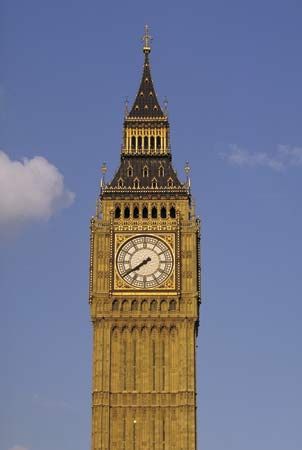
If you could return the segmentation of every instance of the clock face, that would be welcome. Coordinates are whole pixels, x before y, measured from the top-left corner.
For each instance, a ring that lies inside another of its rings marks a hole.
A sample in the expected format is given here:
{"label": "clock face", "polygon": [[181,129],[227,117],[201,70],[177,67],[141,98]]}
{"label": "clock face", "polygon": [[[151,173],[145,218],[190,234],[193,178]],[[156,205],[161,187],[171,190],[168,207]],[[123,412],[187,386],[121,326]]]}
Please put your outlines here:
{"label": "clock face", "polygon": [[156,287],[162,284],[169,276],[173,267],[173,258],[171,250],[165,242],[154,236],[146,235],[142,235],[130,239],[123,244],[117,255],[116,261],[117,269],[121,277],[130,285],[137,288],[147,289]]}

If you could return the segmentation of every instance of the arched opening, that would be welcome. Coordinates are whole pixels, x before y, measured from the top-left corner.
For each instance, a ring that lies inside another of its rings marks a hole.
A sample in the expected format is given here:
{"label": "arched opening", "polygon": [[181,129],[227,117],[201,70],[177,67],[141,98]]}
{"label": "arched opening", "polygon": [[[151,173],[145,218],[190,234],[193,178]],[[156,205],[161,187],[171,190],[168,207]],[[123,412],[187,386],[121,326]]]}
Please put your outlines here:
{"label": "arched opening", "polygon": [[119,206],[118,205],[115,209],[115,218],[118,218],[116,219],[120,218],[121,214],[121,210]]}
{"label": "arched opening", "polygon": [[161,209],[161,218],[166,218],[167,216],[167,212],[165,207],[163,206]]}
{"label": "arched opening", "polygon": [[131,138],[131,149],[134,150],[135,150],[136,146],[136,138],[137,137],[133,136]]}
{"label": "arched opening", "polygon": [[152,208],[152,210],[151,214],[152,218],[157,218],[157,209],[154,205]]}
{"label": "arched opening", "polygon": [[138,138],[138,149],[141,150],[142,148],[142,138],[140,135]]}
{"label": "arched opening", "polygon": [[152,311],[156,311],[157,309],[157,304],[156,300],[152,300],[150,307],[151,312]]}
{"label": "arched opening", "polygon": [[162,137],[158,136],[156,138],[156,148],[159,149],[161,148],[161,138]]}
{"label": "arched opening", "polygon": [[148,136],[145,136],[144,139],[144,149],[148,149]]}
{"label": "arched opening", "polygon": [[155,140],[154,136],[151,136],[150,141],[150,148],[152,151],[155,147]]}
{"label": "arched opening", "polygon": [[164,176],[164,168],[165,167],[161,166],[159,168],[159,176],[162,177]]}
{"label": "arched opening", "polygon": [[136,206],[135,205],[133,212],[133,217],[137,219],[138,217],[139,219],[139,208]]}
{"label": "arched opening", "polygon": [[127,207],[125,207],[124,212],[124,218],[126,218],[126,219],[130,218],[130,209],[127,205]]}
{"label": "arched opening", "polygon": [[176,211],[174,206],[173,205],[170,209],[170,216],[171,218],[175,218],[176,216]]}
{"label": "arched opening", "polygon": [[175,311],[176,309],[176,302],[175,300],[171,300],[169,306],[169,310],[171,311]]}
{"label": "arched opening", "polygon": [[139,188],[139,183],[138,179],[135,179],[134,181],[134,185],[133,183],[134,188]]}
{"label": "arched opening", "polygon": [[144,205],[142,212],[142,216],[144,219],[148,218],[148,208],[145,206]]}
{"label": "arched opening", "polygon": [[137,300],[134,300],[131,305],[131,310],[133,311],[137,311],[138,309],[138,304]]}
{"label": "arched opening", "polygon": [[129,166],[127,171],[127,175],[130,177],[134,176],[133,175],[133,168],[130,166]]}
{"label": "arched opening", "polygon": [[154,178],[153,177],[152,184],[152,188],[157,188],[157,180]]}
{"label": "arched opening", "polygon": [[118,181],[118,187],[121,188],[124,186],[124,183],[122,178],[121,177]]}
{"label": "arched opening", "polygon": [[143,177],[148,177],[148,167],[146,166],[144,166],[143,171]]}
{"label": "arched opening", "polygon": [[114,311],[118,311],[119,307],[119,305],[118,300],[114,300],[112,306],[112,310]]}
{"label": "arched opening", "polygon": [[126,300],[125,299],[122,303],[122,311],[128,311],[129,307],[128,301]]}
{"label": "arched opening", "polygon": [[173,182],[172,178],[169,178],[168,181],[168,187],[173,187]]}

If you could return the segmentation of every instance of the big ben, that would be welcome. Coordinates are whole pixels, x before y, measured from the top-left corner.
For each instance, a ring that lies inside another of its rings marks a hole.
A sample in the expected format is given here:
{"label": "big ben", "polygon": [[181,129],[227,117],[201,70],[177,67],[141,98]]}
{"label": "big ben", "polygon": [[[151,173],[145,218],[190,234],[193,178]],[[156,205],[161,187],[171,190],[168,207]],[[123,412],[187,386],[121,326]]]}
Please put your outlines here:
{"label": "big ben", "polygon": [[89,298],[93,332],[92,416],[92,450],[197,450],[196,413],[196,341],[199,315],[200,295],[200,221],[195,216],[188,177],[183,183],[173,168],[167,111],[161,107],[158,101],[151,76],[150,61],[150,35],[146,26],[143,47],[144,58],[141,82],[133,105],[125,114],[120,164],[112,180],[102,181],[96,215],[91,219],[90,280]]}

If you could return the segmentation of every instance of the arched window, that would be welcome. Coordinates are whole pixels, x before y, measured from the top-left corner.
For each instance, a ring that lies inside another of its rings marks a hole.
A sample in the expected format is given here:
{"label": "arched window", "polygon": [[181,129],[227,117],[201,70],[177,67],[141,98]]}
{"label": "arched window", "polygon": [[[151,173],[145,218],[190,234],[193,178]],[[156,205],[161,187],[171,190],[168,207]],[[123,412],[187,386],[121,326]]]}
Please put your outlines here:
{"label": "arched window", "polygon": [[151,312],[152,311],[156,311],[157,309],[157,304],[156,300],[152,300],[150,307]]}
{"label": "arched window", "polygon": [[124,218],[128,219],[130,216],[130,209],[127,205],[127,207],[125,207],[124,212]]}
{"label": "arched window", "polygon": [[148,177],[148,167],[146,166],[144,166],[143,171],[143,177]]}
{"label": "arched window", "polygon": [[159,176],[162,177],[164,176],[164,168],[165,167],[161,166],[159,168]]}
{"label": "arched window", "polygon": [[131,138],[131,149],[134,150],[135,150],[136,146],[136,138],[137,137],[133,136]]}
{"label": "arched window", "polygon": [[119,178],[118,183],[118,187],[121,188],[124,186],[124,183],[122,178]]}
{"label": "arched window", "polygon": [[139,181],[140,180],[136,179],[134,181],[134,185],[133,183],[134,188],[139,188]]}
{"label": "arched window", "polygon": [[171,300],[169,306],[169,310],[171,311],[175,311],[176,309],[176,302],[175,300]]}
{"label": "arched window", "polygon": [[131,305],[131,310],[133,311],[137,311],[138,309],[138,304],[137,300],[133,300],[133,301]]}
{"label": "arched window", "polygon": [[113,304],[112,305],[112,310],[114,311],[118,311],[119,307],[119,305],[118,300],[114,300]]}
{"label": "arched window", "polygon": [[139,208],[136,206],[135,205],[133,212],[133,217],[135,218],[139,218]]}
{"label": "arched window", "polygon": [[161,138],[162,137],[158,136],[156,138],[156,148],[159,149],[161,148]]}
{"label": "arched window", "polygon": [[148,149],[148,136],[145,136],[144,139],[144,149]]}
{"label": "arched window", "polygon": [[148,218],[148,208],[145,206],[144,205],[142,212],[142,216],[144,219]]}
{"label": "arched window", "polygon": [[172,178],[169,178],[168,181],[168,187],[173,187],[173,182]]}
{"label": "arched window", "polygon": [[151,214],[152,218],[157,218],[157,209],[154,205],[152,208]]}
{"label": "arched window", "polygon": [[150,148],[152,151],[155,147],[155,140],[154,136],[151,136],[150,141]]}
{"label": "arched window", "polygon": [[140,135],[138,138],[138,149],[141,150],[142,148],[142,138]]}
{"label": "arched window", "polygon": [[163,206],[161,209],[161,218],[166,218],[167,216],[166,208]]}
{"label": "arched window", "polygon": [[152,188],[157,188],[157,182],[156,178],[153,178],[152,183]]}
{"label": "arched window", "polygon": [[170,216],[171,218],[175,218],[176,216],[176,211],[174,206],[173,205],[170,209]]}
{"label": "arched window", "polygon": [[131,177],[133,176],[133,170],[132,166],[128,166],[127,173],[128,176]]}
{"label": "arched window", "polygon": [[115,218],[120,218],[121,214],[121,210],[119,206],[118,205],[115,209]]}

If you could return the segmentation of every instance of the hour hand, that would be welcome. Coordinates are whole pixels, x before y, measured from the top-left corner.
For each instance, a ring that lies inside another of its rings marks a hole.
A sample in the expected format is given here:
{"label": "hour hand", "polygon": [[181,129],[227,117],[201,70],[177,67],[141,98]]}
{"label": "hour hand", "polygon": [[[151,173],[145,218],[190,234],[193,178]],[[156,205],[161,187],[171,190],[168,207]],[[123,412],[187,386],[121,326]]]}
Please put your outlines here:
{"label": "hour hand", "polygon": [[136,270],[137,270],[141,269],[139,268],[146,264],[150,261],[151,261],[151,258],[149,257],[147,258],[133,268],[130,269],[126,271],[123,275],[123,277],[127,276],[127,275]]}

